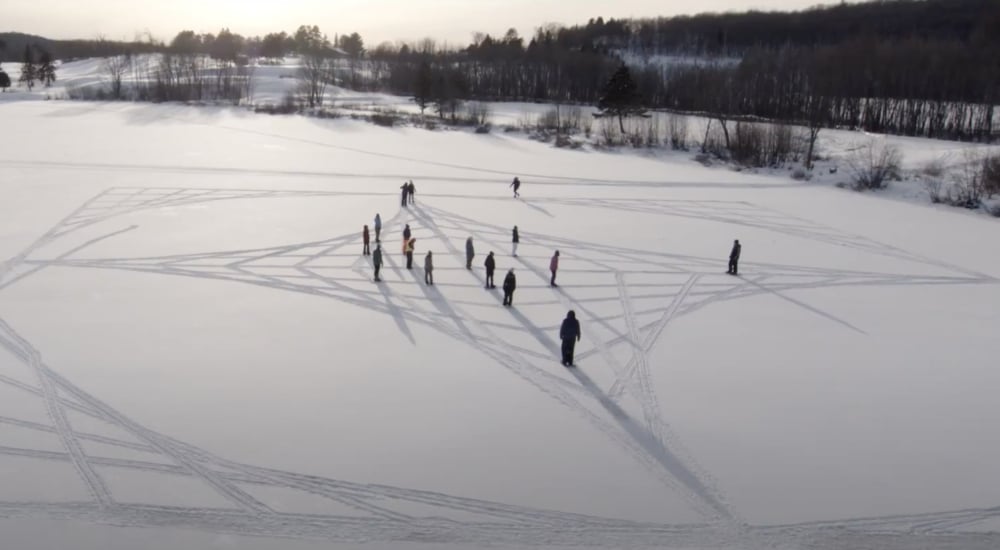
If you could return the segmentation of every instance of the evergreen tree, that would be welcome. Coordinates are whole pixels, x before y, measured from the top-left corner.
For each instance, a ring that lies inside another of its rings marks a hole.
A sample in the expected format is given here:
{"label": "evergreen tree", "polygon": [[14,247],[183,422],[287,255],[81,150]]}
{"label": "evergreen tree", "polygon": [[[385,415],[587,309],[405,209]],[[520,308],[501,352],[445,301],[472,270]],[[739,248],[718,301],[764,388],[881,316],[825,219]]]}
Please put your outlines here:
{"label": "evergreen tree", "polygon": [[11,86],[11,80],[8,74],[0,68],[0,90],[6,93],[6,89]]}
{"label": "evergreen tree", "polygon": [[239,56],[245,44],[245,38],[238,34],[234,34],[227,28],[222,28],[209,49],[209,54],[213,59],[231,62],[235,62]]}
{"label": "evergreen tree", "polygon": [[19,81],[25,84],[30,92],[33,87],[36,79],[38,78],[37,73],[37,69],[34,63],[34,56],[30,45],[26,45],[25,48],[23,62]]}
{"label": "evergreen tree", "polygon": [[260,48],[260,55],[266,58],[273,59],[279,59],[284,58],[288,50],[288,46],[290,39],[285,32],[267,34],[262,40]]}
{"label": "evergreen tree", "polygon": [[46,87],[50,87],[52,83],[56,80],[55,70],[55,66],[53,65],[51,55],[46,51],[42,51],[39,65],[37,69],[37,77],[39,81],[43,83]]}
{"label": "evergreen tree", "polygon": [[361,58],[365,51],[363,38],[356,32],[352,33],[352,34],[339,37],[339,47],[345,51],[351,60],[356,60]]}
{"label": "evergreen tree", "polygon": [[596,116],[614,116],[618,118],[620,129],[624,135],[623,117],[634,116],[648,117],[646,110],[641,104],[641,97],[638,92],[638,88],[626,65],[622,64],[619,68],[611,77],[603,90],[597,106],[600,111]]}
{"label": "evergreen tree", "polygon": [[323,34],[318,26],[301,25],[295,33],[293,38],[296,49],[298,53],[303,55],[307,54],[324,55],[330,44],[325,34]]}

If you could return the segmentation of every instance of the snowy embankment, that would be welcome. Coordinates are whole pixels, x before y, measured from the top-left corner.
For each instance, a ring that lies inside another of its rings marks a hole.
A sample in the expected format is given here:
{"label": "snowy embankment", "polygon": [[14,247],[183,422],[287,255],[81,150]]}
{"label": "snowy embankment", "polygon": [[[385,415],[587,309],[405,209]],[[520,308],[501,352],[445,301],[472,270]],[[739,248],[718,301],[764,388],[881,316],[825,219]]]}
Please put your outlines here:
{"label": "snowy embankment", "polygon": [[[857,152],[870,146],[894,148],[900,152],[900,171],[877,196],[930,205],[934,201],[931,194],[946,195],[955,182],[967,180],[969,176],[968,166],[984,156],[1000,154],[1000,145],[985,145],[837,130],[822,130],[816,145],[814,170],[806,172],[798,162],[779,168],[745,169],[753,173],[786,178],[806,179],[815,184],[851,187],[854,174],[850,165]],[[0,101],[32,99],[64,99],[74,90],[108,89],[109,76],[104,59],[84,59],[61,64],[58,69],[58,82],[50,88],[38,86],[30,93],[17,86],[0,96]],[[709,125],[719,123],[703,117],[653,111],[652,118],[626,121],[627,133],[645,135],[651,123],[664,142],[668,141],[671,124],[683,127],[690,151],[669,151],[665,146],[632,150],[622,147],[622,152],[645,156],[684,160],[694,157]],[[346,115],[416,116],[421,112],[411,98],[375,92],[358,92],[329,85],[324,91],[324,106]],[[251,69],[253,83],[249,97],[243,101],[250,105],[280,105],[302,84],[298,77],[300,60],[292,56],[277,64],[256,64]],[[543,118],[552,117],[557,106],[542,103],[503,102],[481,104],[496,132],[513,130],[531,132]],[[562,105],[561,116],[581,119],[579,132],[588,127],[587,136],[579,135],[572,139],[574,146],[583,145],[588,148],[601,143],[604,122],[592,119],[592,107],[586,106]],[[145,55],[136,57],[135,68],[124,71],[123,82],[126,87],[140,81],[158,61],[158,55]],[[653,56],[642,63],[667,64],[702,63],[706,59]],[[8,63],[3,66],[16,84],[20,68],[18,63]],[[999,201],[986,199],[985,204],[1000,211]],[[798,129],[796,140],[804,140],[804,129]],[[711,62],[732,63],[732,59],[716,59]],[[435,117],[428,110],[427,118],[432,121]],[[607,120],[611,127],[617,126],[615,121]]]}
{"label": "snowy embankment", "polygon": [[[998,419],[1000,258],[964,244],[995,232],[996,220],[761,175],[702,166],[680,155],[645,156],[562,150],[515,135],[384,128],[357,121],[256,115],[243,109],[112,103],[0,102],[0,118],[11,130],[0,137],[0,537],[15,548],[302,548],[533,547],[740,548],[996,548],[999,543]],[[375,285],[359,237],[377,212],[384,218],[385,283]],[[513,308],[501,308],[499,294],[483,288],[482,261],[490,250],[498,257],[498,279],[512,267],[519,280]],[[584,326],[575,370],[558,365],[558,326],[571,308]],[[416,236],[416,270],[404,269],[399,237],[406,223]],[[724,274],[730,243],[744,243],[739,278]],[[416,206],[400,207],[398,186],[406,178],[417,183]],[[435,253],[435,286],[424,286],[421,267],[427,250]],[[561,251],[560,287],[548,286],[549,257]],[[464,241],[471,236],[477,249],[472,271],[464,269]],[[510,231],[517,224],[522,238],[518,257],[510,256]],[[516,201],[507,186],[514,174],[525,182]]]}

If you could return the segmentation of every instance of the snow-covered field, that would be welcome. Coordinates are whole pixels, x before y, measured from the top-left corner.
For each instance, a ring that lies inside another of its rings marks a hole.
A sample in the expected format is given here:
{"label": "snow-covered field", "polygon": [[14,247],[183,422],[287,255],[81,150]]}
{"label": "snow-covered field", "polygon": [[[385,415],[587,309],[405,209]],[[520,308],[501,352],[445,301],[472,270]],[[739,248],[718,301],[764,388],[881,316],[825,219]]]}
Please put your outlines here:
{"label": "snow-covered field", "polygon": [[[779,177],[704,167],[684,157],[569,151],[513,135],[384,128],[352,120],[257,115],[238,109],[51,101],[0,101],[0,420],[0,548],[34,549],[575,547],[989,549],[1000,547],[999,371],[1000,261],[993,243],[998,221],[950,209],[891,201]],[[385,283],[374,284],[359,234],[378,212],[384,220]],[[499,292],[484,289],[483,259],[491,249],[498,256],[498,280],[511,267],[519,278],[513,308],[501,308]],[[558,365],[558,325],[571,308],[584,327],[575,370]],[[424,286],[422,269],[406,270],[399,249],[403,224],[414,229],[417,267],[428,249],[435,255],[435,287]],[[740,278],[724,274],[730,244],[736,237],[744,244]],[[407,178],[417,184],[416,207],[400,208],[398,186]],[[561,251],[560,287],[548,287],[548,257]],[[472,272],[464,268],[464,241],[472,236],[477,254]],[[510,230],[522,231],[520,255],[510,256]],[[506,187],[515,174],[524,182],[520,201]]]}
{"label": "snow-covered field", "polygon": [[[888,188],[879,192],[880,197],[928,204],[932,203],[926,180],[938,181],[937,187],[947,195],[949,186],[967,174],[966,166],[982,155],[1000,155],[1000,146],[976,144],[838,130],[822,130],[816,145],[816,168],[807,174],[813,184],[848,186],[852,179],[849,161],[853,153],[874,143],[897,148],[901,154],[901,180],[889,182]],[[84,59],[58,64],[58,81],[50,87],[37,86],[30,92],[17,82],[21,65],[7,62],[3,66],[16,85],[0,96],[0,101],[65,99],[74,92],[110,90],[109,77],[104,59]],[[415,116],[421,112],[411,98],[376,92],[358,92],[336,86],[326,86],[323,107],[343,115],[394,114],[398,116]],[[251,95],[243,100],[245,107],[283,104],[290,93],[295,94],[302,81],[297,78],[301,60],[290,56],[277,65],[257,64],[252,68]],[[626,130],[631,134],[645,135],[651,122],[665,142],[668,138],[670,119],[677,119],[685,128],[691,152],[674,152],[664,147],[641,150],[643,155],[685,161],[694,157],[710,123],[708,118],[654,111],[649,119],[626,120]],[[488,110],[488,121],[500,132],[512,129],[530,132],[539,120],[552,114],[557,106],[551,104],[519,102],[478,103]],[[609,124],[616,133],[618,124],[612,120],[599,121],[592,118],[593,109],[588,106],[561,105],[562,116],[580,116],[582,125],[592,127],[588,138],[578,134],[571,139],[577,144],[589,148],[602,140],[602,124]],[[125,87],[132,85],[159,62],[157,54],[136,57],[135,67],[140,69],[126,71],[123,77]],[[755,173],[791,179],[799,165],[777,168],[751,169]],[[656,58],[637,62],[664,63],[700,62],[697,58]],[[1000,200],[986,201],[1000,212]],[[435,120],[430,107],[426,113],[429,120]],[[798,139],[805,139],[803,128],[798,130]]]}

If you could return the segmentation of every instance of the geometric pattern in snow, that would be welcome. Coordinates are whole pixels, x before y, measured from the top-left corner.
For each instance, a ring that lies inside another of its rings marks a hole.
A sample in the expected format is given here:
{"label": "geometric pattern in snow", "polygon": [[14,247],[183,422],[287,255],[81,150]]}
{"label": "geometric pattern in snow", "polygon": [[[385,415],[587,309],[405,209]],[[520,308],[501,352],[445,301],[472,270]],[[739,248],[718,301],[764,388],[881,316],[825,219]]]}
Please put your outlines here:
{"label": "geometric pattern in snow", "polygon": [[[224,200],[365,194],[335,192],[165,188],[113,188],[86,202],[21,254],[0,265],[0,290],[48,266],[119,270],[236,282],[330,299],[387,315],[408,335],[410,325],[423,325],[473,347],[571,411],[683,497],[706,521],[696,525],[661,525],[542,510],[396,487],[353,483],[252,466],[231,461],[147,429],[77,387],[43,362],[38,351],[0,318],[0,354],[10,353],[0,364],[0,387],[40,401],[48,420],[0,416],[0,437],[5,427],[51,434],[62,449],[0,446],[0,455],[51,462],[71,467],[91,497],[84,502],[0,502],[0,516],[69,518],[132,526],[179,526],[232,534],[313,538],[342,542],[405,541],[471,544],[508,543],[527,545],[720,545],[750,536],[761,538],[840,531],[908,534],[916,544],[923,537],[1000,517],[1000,508],[766,527],[742,527],[721,493],[679,443],[660,413],[648,355],[673,322],[713,304],[756,296],[773,296],[848,330],[864,330],[787,294],[796,289],[865,286],[997,283],[995,279],[744,202],[601,199],[534,199],[532,205],[548,204],[683,217],[747,226],[939,268],[940,275],[867,272],[798,266],[744,263],[749,276],[737,278],[722,274],[719,259],[604,246],[552,235],[533,234],[521,242],[521,257],[505,260],[520,273],[516,305],[506,321],[483,320],[477,309],[497,306],[498,295],[484,291],[482,302],[450,301],[401,268],[395,238],[404,223],[410,223],[420,244],[463,259],[462,241],[471,234],[480,250],[508,251],[509,230],[425,204],[401,210],[384,224],[387,285],[371,285],[368,258],[358,256],[359,240],[357,233],[317,241],[254,249],[228,250],[148,257],[75,258],[96,241],[115,237],[120,231],[87,242],[57,256],[45,255],[46,246],[76,231],[116,217],[144,210]],[[557,325],[538,325],[525,310],[554,303],[576,311],[587,320],[587,337],[576,355],[580,361],[598,357],[615,376],[602,386],[581,369],[554,369]],[[217,505],[136,502],[117,498],[110,479],[122,474],[175,476],[213,493]],[[548,288],[548,254],[557,248],[574,271],[588,272],[588,285]],[[274,507],[264,495],[290,493],[328,503],[328,514],[305,513]],[[448,273],[461,284],[483,286],[481,270]],[[511,344],[506,336],[513,331],[532,338]],[[75,429],[81,423],[101,430]],[[497,277],[502,279],[506,266],[498,266]]]}

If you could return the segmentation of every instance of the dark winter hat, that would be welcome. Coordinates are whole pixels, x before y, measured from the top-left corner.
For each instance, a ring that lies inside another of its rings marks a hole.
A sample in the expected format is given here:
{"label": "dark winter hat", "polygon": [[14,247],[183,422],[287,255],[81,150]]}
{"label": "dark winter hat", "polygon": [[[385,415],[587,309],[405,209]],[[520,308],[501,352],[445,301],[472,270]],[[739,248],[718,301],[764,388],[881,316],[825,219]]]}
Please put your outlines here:
{"label": "dark winter hat", "polygon": [[571,310],[570,310],[567,315],[570,319],[571,318],[575,319],[575,311]]}

